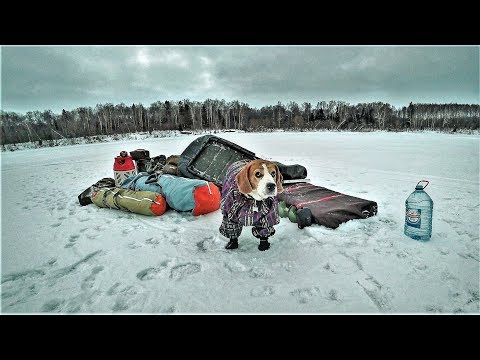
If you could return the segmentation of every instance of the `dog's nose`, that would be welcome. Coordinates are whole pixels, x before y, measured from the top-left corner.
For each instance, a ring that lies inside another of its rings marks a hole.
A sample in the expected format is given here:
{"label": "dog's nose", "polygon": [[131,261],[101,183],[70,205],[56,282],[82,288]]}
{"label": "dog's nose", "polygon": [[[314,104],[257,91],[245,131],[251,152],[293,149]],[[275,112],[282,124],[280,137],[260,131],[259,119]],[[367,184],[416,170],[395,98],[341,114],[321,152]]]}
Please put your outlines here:
{"label": "dog's nose", "polygon": [[275,190],[276,186],[276,184],[274,183],[267,183],[266,186],[267,190],[271,192],[273,192]]}

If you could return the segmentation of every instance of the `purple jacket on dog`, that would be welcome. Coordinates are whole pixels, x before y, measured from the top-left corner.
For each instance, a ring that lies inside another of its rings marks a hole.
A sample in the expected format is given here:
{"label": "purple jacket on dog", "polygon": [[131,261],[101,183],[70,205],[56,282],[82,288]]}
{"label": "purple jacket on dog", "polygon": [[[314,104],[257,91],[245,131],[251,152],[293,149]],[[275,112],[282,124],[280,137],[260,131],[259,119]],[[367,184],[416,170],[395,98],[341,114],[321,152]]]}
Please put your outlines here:
{"label": "purple jacket on dog", "polygon": [[278,201],[276,197],[269,197],[261,201],[258,201],[251,197],[240,192],[235,177],[240,171],[249,161],[247,160],[242,160],[231,164],[227,170],[226,177],[222,183],[221,204],[221,209],[223,217],[222,223],[220,227],[220,233],[230,239],[237,238],[241,233],[243,226],[253,226],[252,233],[256,238],[267,238],[275,233],[273,225],[279,224],[280,220],[278,212]]}

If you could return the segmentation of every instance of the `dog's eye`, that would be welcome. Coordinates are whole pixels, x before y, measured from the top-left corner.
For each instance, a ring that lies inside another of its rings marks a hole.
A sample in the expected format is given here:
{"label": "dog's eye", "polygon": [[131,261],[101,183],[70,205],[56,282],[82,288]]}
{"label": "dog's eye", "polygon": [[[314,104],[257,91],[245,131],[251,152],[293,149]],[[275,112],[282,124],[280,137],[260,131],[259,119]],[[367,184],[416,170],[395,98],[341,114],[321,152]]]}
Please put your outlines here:
{"label": "dog's eye", "polygon": [[258,172],[255,172],[255,177],[260,178],[262,175],[260,171],[256,171]]}
{"label": "dog's eye", "polygon": [[271,174],[271,175],[274,179],[276,175],[276,173],[274,170]]}

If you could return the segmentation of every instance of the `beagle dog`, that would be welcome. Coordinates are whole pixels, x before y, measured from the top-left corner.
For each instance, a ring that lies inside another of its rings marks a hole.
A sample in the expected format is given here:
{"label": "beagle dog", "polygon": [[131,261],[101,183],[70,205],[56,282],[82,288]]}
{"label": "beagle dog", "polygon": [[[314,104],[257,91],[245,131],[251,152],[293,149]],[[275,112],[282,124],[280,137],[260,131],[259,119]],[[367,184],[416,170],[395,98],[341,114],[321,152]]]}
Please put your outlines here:
{"label": "beagle dog", "polygon": [[273,197],[282,192],[283,191],[282,182],[283,178],[279,170],[277,165],[270,161],[262,160],[253,160],[245,165],[236,176],[239,191],[243,194],[253,197],[256,201],[261,201],[269,197]]}
{"label": "beagle dog", "polygon": [[226,249],[233,249],[238,248],[238,239],[244,226],[253,226],[252,233],[255,237],[260,239],[259,251],[266,250],[271,246],[267,239],[275,233],[273,226],[279,223],[277,194],[283,191],[282,183],[283,179],[278,167],[275,163],[267,160],[257,159],[252,161],[244,160],[238,161],[230,165],[222,185],[222,193],[221,206],[223,218],[220,228],[220,233],[229,239]]}

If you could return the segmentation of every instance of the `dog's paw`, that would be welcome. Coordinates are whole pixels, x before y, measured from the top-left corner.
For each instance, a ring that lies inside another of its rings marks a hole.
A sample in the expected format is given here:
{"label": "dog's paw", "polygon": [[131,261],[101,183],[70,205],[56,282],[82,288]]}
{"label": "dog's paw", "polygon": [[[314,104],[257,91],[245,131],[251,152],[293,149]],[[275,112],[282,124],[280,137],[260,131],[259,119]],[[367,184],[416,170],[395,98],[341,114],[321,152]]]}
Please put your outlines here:
{"label": "dog's paw", "polygon": [[225,249],[234,249],[238,248],[238,241],[237,239],[233,239],[228,242],[228,243],[225,247]]}
{"label": "dog's paw", "polygon": [[264,251],[269,249],[270,247],[270,243],[266,240],[260,241],[260,244],[258,246],[258,248],[260,251]]}

